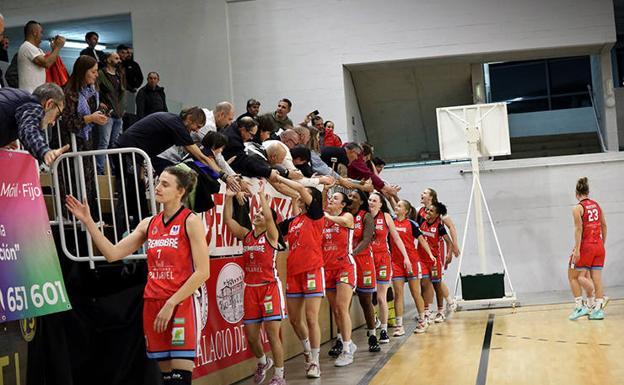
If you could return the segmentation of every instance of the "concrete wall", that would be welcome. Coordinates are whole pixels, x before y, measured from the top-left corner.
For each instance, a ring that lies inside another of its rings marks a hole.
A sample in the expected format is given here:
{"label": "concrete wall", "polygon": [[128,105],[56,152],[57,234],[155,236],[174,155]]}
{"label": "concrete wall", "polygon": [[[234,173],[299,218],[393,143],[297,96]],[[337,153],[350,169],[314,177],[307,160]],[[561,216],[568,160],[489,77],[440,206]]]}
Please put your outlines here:
{"label": "concrete wall", "polygon": [[318,109],[324,118],[335,120],[337,133],[346,136],[351,121],[345,110],[345,95],[343,65],[471,54],[599,45],[615,41],[613,5],[610,0],[585,1],[581,0],[522,1],[508,0],[462,1],[451,0],[427,1],[395,0],[388,2],[369,0],[321,0],[312,2],[301,0],[262,0],[227,3],[223,0],[191,0],[174,2],[163,0],[108,1],[105,5],[95,0],[24,0],[19,2],[3,0],[0,5],[9,27],[22,25],[30,18],[48,22],[127,13],[131,14],[136,57],[145,71],[158,70],[170,97],[186,104],[211,105],[220,100],[233,98],[240,111],[248,97],[255,97],[263,101],[263,111],[273,110],[280,97],[290,97],[294,103],[292,119],[298,121],[311,110]]}
{"label": "concrete wall", "polygon": [[[481,180],[515,290],[519,293],[567,290],[566,262],[574,245],[571,209],[576,202],[574,192],[576,182],[579,177],[585,176],[589,178],[591,197],[599,202],[604,212],[608,225],[608,234],[606,246],[606,265],[603,276],[606,286],[623,285],[624,261],[620,256],[624,254],[624,197],[624,181],[621,177],[624,166],[624,153],[606,153],[548,158],[487,162],[482,164]],[[416,204],[420,201],[420,192],[430,186],[438,192],[439,199],[447,205],[449,212],[458,229],[460,241],[463,235],[472,175],[468,173],[461,174],[459,170],[470,170],[470,163],[437,166],[385,169],[381,176],[388,181],[402,184],[402,196]],[[464,274],[473,274],[479,271],[479,260],[476,247],[473,212],[464,253]],[[488,257],[487,272],[502,271],[486,214],[486,248]],[[453,290],[458,264],[455,260],[448,270],[448,286]]]}

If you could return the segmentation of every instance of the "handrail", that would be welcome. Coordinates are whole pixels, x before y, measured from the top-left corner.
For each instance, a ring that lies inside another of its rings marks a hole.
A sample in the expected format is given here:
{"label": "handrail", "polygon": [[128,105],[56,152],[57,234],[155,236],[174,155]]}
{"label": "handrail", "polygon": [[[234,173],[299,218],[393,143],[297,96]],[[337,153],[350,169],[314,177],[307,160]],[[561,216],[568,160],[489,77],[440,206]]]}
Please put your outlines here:
{"label": "handrail", "polygon": [[598,116],[598,112],[596,108],[595,103],[593,92],[591,85],[587,84],[587,89],[589,94],[595,121],[596,123],[596,131],[598,135],[599,141],[601,148],[602,152],[607,152],[607,151],[602,134],[602,132],[600,126],[600,120]]}

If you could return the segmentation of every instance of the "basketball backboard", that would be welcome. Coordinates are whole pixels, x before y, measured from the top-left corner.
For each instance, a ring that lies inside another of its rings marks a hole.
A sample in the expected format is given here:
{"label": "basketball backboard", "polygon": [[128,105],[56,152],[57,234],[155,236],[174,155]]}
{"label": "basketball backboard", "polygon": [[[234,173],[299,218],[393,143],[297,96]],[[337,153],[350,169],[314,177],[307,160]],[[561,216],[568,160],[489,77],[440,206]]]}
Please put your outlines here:
{"label": "basketball backboard", "polygon": [[470,150],[466,134],[468,127],[476,127],[480,135],[480,140],[478,148],[481,157],[499,156],[511,154],[506,103],[492,103],[490,104],[482,104],[437,108],[436,112],[437,116],[440,153],[441,160],[470,159]]}

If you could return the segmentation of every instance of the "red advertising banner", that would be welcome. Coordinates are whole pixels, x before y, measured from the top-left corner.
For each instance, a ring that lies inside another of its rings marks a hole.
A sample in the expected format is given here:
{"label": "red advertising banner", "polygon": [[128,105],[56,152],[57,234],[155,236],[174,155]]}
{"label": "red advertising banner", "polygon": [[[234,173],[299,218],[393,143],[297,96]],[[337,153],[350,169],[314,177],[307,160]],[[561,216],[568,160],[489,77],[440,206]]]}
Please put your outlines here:
{"label": "red advertising banner", "polygon": [[[243,304],[244,286],[243,280],[244,276],[242,253],[242,243],[231,234],[223,223],[224,185],[221,192],[212,196],[217,206],[203,215],[211,257],[211,277],[201,288],[200,306],[202,322],[198,350],[193,377],[198,378],[254,357],[247,342],[242,321],[244,310]],[[271,205],[278,215],[278,222],[288,217],[292,211],[291,200],[275,191],[269,184],[265,189]],[[259,210],[259,201],[255,193],[250,200],[250,211],[252,215]],[[270,349],[266,335],[263,330],[261,337],[266,351]],[[258,191],[256,184],[251,186],[254,193]]]}

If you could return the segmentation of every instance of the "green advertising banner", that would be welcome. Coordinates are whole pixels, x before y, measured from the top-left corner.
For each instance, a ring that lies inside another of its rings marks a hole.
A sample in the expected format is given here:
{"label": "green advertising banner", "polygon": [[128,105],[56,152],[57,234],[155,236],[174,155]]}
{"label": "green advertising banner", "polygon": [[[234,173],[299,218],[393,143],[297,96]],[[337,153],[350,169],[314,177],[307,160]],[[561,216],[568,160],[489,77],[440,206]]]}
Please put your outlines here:
{"label": "green advertising banner", "polygon": [[0,150],[0,322],[5,322],[44,315],[71,309],[63,279],[39,179],[36,163],[28,153]]}

